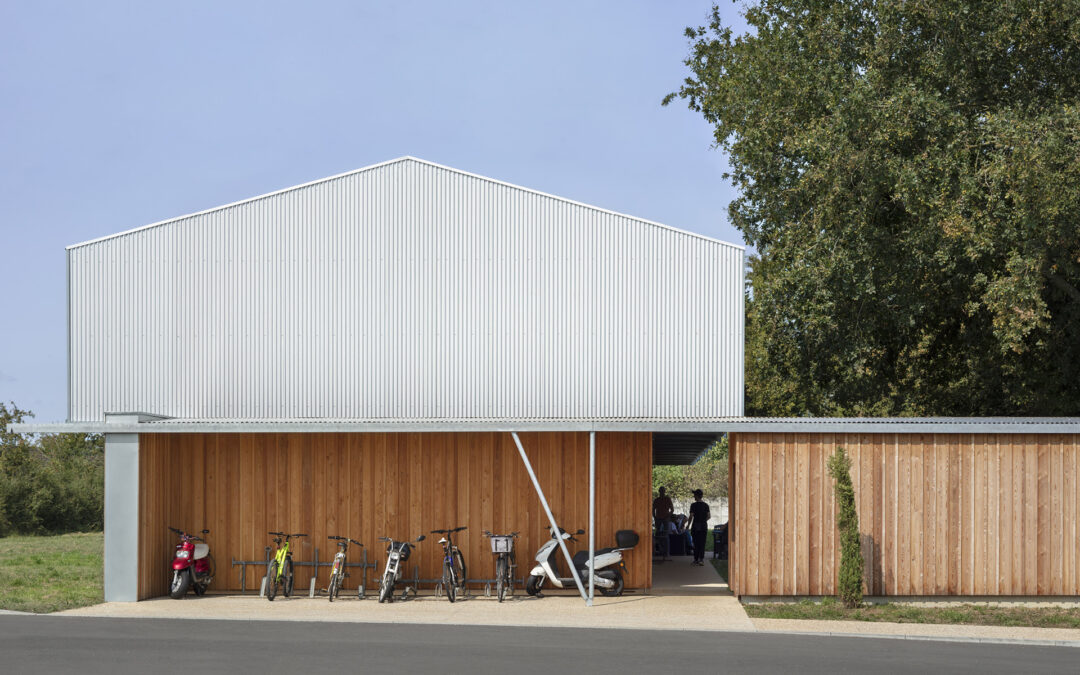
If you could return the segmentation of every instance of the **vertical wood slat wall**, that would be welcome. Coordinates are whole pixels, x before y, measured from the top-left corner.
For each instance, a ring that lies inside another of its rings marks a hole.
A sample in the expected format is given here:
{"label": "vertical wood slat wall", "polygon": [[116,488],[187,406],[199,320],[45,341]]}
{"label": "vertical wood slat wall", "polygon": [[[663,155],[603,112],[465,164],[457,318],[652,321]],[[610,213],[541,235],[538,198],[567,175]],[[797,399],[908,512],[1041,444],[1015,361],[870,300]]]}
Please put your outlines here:
{"label": "vertical wood slat wall", "polygon": [[[363,542],[382,570],[385,546],[375,539],[386,534],[400,540],[428,533],[409,562],[419,564],[422,579],[441,576],[441,548],[429,530],[464,525],[470,528],[457,536],[472,578],[493,578],[494,560],[484,529],[500,532],[521,531],[516,544],[519,577],[528,575],[536,549],[547,539],[547,520],[510,434],[480,433],[312,434],[144,434],[140,436],[140,478],[139,599],[166,595],[171,574],[170,564],[176,539],[167,526],[193,530],[211,529],[208,539],[218,570],[213,590],[234,590],[240,588],[240,568],[229,565],[231,560],[263,560],[269,530],[309,533],[296,550],[295,560],[311,560],[317,546],[321,562],[331,560],[336,548],[326,535],[346,535]],[[651,587],[651,433],[597,433],[596,546],[613,546],[615,530],[635,529],[642,538],[637,547],[626,554],[628,588]],[[522,442],[559,525],[569,530],[588,527],[588,433],[525,433]],[[263,570],[248,568],[247,587],[257,589]],[[297,585],[307,584],[310,568],[297,568]],[[330,570],[321,567],[316,587],[325,588]],[[355,589],[360,577],[354,572],[345,589]],[[350,562],[360,561],[360,550],[350,549]],[[583,538],[571,551],[587,548],[587,536]]]}
{"label": "vertical wood slat wall", "polygon": [[737,595],[833,595],[840,556],[832,481],[824,465],[837,446],[844,446],[851,458],[864,561],[864,593],[875,596],[941,595],[1010,596],[1080,595],[1080,435],[1018,434],[864,434],[740,433],[731,435],[731,588]]}

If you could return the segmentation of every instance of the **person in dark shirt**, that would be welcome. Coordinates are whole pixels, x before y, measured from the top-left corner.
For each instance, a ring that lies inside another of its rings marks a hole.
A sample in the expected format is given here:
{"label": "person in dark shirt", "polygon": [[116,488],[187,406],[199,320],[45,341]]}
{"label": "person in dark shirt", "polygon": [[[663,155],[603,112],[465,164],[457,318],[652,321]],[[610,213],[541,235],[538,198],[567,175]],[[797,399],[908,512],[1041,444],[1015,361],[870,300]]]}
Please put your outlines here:
{"label": "person in dark shirt", "polygon": [[660,486],[658,492],[658,496],[653,503],[653,514],[655,525],[655,530],[663,561],[668,560],[669,550],[669,531],[674,510],[673,502],[666,494],[666,487]]}
{"label": "person in dark shirt", "polygon": [[693,543],[694,557],[692,564],[700,566],[704,565],[704,556],[707,533],[707,524],[710,517],[710,510],[708,504],[703,501],[703,490],[697,489],[692,492],[695,500],[690,506],[690,518],[689,527]]}

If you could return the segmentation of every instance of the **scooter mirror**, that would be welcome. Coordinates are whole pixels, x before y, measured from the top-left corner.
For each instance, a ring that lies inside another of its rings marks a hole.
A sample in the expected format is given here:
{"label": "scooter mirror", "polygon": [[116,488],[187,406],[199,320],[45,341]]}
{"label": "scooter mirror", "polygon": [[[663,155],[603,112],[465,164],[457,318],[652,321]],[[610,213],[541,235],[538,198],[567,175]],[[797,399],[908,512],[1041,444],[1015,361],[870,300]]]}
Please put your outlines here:
{"label": "scooter mirror", "polygon": [[576,533],[577,535],[581,535],[585,534],[585,531],[582,529],[578,529]]}
{"label": "scooter mirror", "polygon": [[425,540],[426,536],[426,535],[421,534],[417,539],[418,542],[421,541]]}
{"label": "scooter mirror", "polygon": [[207,529],[203,529],[202,532],[202,534],[209,534],[210,531]]}

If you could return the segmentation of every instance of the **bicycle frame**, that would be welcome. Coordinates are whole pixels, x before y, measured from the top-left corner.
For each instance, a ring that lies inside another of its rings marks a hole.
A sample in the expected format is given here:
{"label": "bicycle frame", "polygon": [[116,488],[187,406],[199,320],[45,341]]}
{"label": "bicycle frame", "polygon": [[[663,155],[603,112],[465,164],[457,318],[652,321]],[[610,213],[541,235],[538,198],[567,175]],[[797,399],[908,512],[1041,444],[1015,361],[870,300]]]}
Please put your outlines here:
{"label": "bicycle frame", "polygon": [[343,543],[338,543],[339,549],[335,556],[331,571],[331,575],[337,574],[342,570],[347,558],[346,549],[347,544]]}
{"label": "bicycle frame", "polygon": [[277,563],[277,580],[280,581],[284,571],[284,562],[289,557],[290,551],[290,543],[287,537],[283,543],[279,545],[275,556],[275,560]]}
{"label": "bicycle frame", "polygon": [[288,534],[280,532],[270,532],[269,534],[276,536],[273,541],[277,547],[274,558],[277,569],[275,577],[275,581],[280,582],[284,573],[285,561],[291,559],[291,538],[297,538],[306,537],[306,534],[296,533]]}
{"label": "bicycle frame", "polygon": [[[485,530],[483,534],[490,539],[508,539],[510,547],[508,551],[497,551],[493,540],[492,547],[496,562],[496,576],[495,580],[500,602],[503,598],[504,589],[509,591],[512,596],[513,590],[513,570],[517,567],[516,560],[516,546],[515,541],[520,533],[516,532],[501,535]],[[505,562],[502,566],[503,572],[500,576],[500,565]]]}

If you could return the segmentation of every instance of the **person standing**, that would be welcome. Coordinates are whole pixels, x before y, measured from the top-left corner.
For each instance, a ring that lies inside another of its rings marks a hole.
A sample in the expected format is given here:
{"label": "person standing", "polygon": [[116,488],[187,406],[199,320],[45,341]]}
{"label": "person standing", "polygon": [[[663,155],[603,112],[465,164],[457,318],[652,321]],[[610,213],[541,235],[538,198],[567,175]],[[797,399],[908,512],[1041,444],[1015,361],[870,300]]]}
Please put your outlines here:
{"label": "person standing", "polygon": [[700,566],[704,565],[704,557],[707,532],[707,524],[710,517],[710,509],[707,503],[703,501],[703,492],[700,488],[693,491],[694,501],[690,506],[690,517],[689,528],[693,542],[694,556],[692,564]]}
{"label": "person standing", "polygon": [[653,514],[655,525],[655,531],[658,538],[662,556],[662,560],[667,560],[669,553],[669,533],[672,515],[674,514],[674,508],[672,500],[666,496],[666,488],[662,486],[658,490],[658,496],[654,499],[653,506]]}

